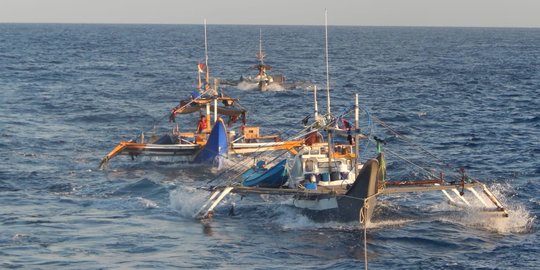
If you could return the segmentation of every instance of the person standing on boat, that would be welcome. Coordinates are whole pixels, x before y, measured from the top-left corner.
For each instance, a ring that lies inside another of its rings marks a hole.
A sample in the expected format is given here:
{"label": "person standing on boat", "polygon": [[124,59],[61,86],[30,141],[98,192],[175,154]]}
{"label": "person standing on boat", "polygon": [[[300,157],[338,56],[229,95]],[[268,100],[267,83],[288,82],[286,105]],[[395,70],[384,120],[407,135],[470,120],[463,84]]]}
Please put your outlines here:
{"label": "person standing on boat", "polygon": [[205,115],[201,115],[198,124],[197,129],[197,133],[201,133],[205,131],[207,128],[208,127]]}

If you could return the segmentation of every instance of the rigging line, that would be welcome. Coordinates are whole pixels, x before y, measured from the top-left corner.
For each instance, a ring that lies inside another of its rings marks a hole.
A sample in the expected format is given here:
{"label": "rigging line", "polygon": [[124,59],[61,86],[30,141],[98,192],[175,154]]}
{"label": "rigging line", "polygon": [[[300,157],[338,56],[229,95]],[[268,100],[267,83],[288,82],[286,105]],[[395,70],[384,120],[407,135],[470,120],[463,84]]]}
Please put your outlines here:
{"label": "rigging line", "polygon": [[398,133],[391,128],[390,127],[390,126],[376,116],[372,116],[375,121],[376,121],[384,127],[386,128],[397,136],[397,138],[402,140],[403,141],[407,142],[423,151],[432,157],[436,160],[444,165],[449,167],[452,168],[451,166],[439,157],[432,153],[428,150],[420,145],[417,144],[407,137]]}
{"label": "rigging line", "polygon": [[[371,113],[367,107],[361,106],[362,110],[366,113],[368,122],[368,133],[367,131],[368,138],[370,137],[373,132],[374,125],[372,120]],[[364,141],[364,149],[367,149],[368,149],[369,145],[371,141],[369,139]],[[363,153],[366,153],[366,151],[364,150]]]}
{"label": "rigging line", "polygon": [[365,270],[368,270],[368,259],[367,240],[367,222],[366,218],[369,205],[368,207],[368,204],[367,199],[364,199],[364,204],[361,210],[362,216],[363,214],[364,222],[363,234],[364,252]]}
{"label": "rigging line", "polygon": [[419,168],[420,169],[424,171],[430,175],[430,176],[435,177],[436,177],[434,174],[427,169],[405,158],[395,152],[390,150],[387,148],[386,147],[385,151],[395,156],[412,165]]}
{"label": "rigging line", "polygon": [[[245,157],[234,166],[231,167],[226,170],[217,176],[207,182],[207,185],[208,184],[218,179],[222,176],[229,172],[233,171],[233,169],[237,170],[237,168],[242,167],[246,167],[245,163],[248,163],[244,161],[251,159],[250,158],[254,159],[263,157],[266,155],[270,156],[268,155],[276,151],[270,151],[266,152],[262,151],[264,152],[256,152],[253,154]],[[243,173],[244,172],[239,172],[234,175],[230,177],[228,177],[221,182],[224,183],[229,183],[238,179],[238,177],[242,175]],[[311,129],[312,127],[315,123],[311,125],[306,127],[300,131],[296,133],[296,134],[304,132],[307,130]],[[278,157],[288,152],[286,151],[285,150],[282,154],[278,155]],[[289,138],[285,140],[289,140],[291,138]],[[278,158],[276,156],[276,158],[274,160]],[[309,131],[312,132],[314,131]],[[220,185],[219,183],[218,186]]]}
{"label": "rigging line", "polygon": [[[227,169],[226,170],[207,182],[207,184],[211,183],[227,173],[228,173],[234,170],[240,169],[240,167],[248,167],[243,163],[248,163],[244,161],[251,159],[250,158],[256,159],[254,158],[261,158],[261,156],[266,155],[270,155],[268,151],[268,153],[264,151],[262,152],[255,152],[255,154],[249,155],[245,157],[244,157],[233,166]],[[223,182],[231,182],[236,179],[241,175],[244,173],[240,172],[231,177],[226,178]],[[299,132],[299,133],[310,128],[309,126]],[[278,156],[280,156],[288,152],[284,151],[283,153]]]}
{"label": "rigging line", "polygon": [[[232,182],[236,179],[237,179],[246,172],[241,172],[239,173],[226,181],[227,184],[232,184]],[[273,158],[269,163],[270,163],[281,157],[283,155],[287,153],[288,152],[284,152],[280,154]]]}
{"label": "rigging line", "polygon": [[[295,139],[310,133],[323,129],[331,127],[339,118],[343,117],[349,113],[354,109],[354,105],[349,108],[344,109],[344,112],[339,115],[338,118],[335,118],[327,124],[318,128],[314,127],[320,123],[315,122],[300,131],[295,133],[286,140],[291,139]],[[228,173],[238,170],[242,167],[247,167],[245,161],[251,158],[255,159],[271,155],[269,154],[276,151],[269,151],[267,152],[257,152],[253,155],[249,155],[245,157],[240,161],[237,162],[234,166],[230,167],[226,170],[207,182],[207,184],[211,183]],[[238,172],[231,177],[227,177],[222,183],[218,184],[218,186],[224,182],[229,183],[236,180],[240,176],[244,173],[242,172]],[[284,152],[274,157],[270,162],[272,162],[288,152],[284,150]],[[290,133],[286,131],[291,131],[294,129],[288,129],[281,133],[285,134]]]}
{"label": "rigging line", "polygon": [[[227,174],[232,173],[241,169],[242,168],[249,168],[252,166],[248,166],[247,163],[250,163],[250,159],[254,159],[259,158],[264,154],[268,155],[268,154],[264,152],[260,152],[255,155],[250,155],[243,157],[232,166],[231,166],[213,178],[206,182],[209,184],[221,178]],[[236,179],[245,172],[236,172],[234,175],[226,178],[221,182],[231,182],[231,181]]]}
{"label": "rigging line", "polygon": [[[182,109],[190,105],[197,100],[202,98],[203,94],[204,95],[212,89],[209,88],[204,91],[197,97],[191,100],[186,104],[183,106],[177,109]],[[154,124],[161,121],[167,117],[169,116],[167,114],[165,115],[158,120],[160,121],[154,121]],[[131,138],[133,139],[137,138],[141,135],[140,134],[133,137]],[[147,132],[151,131],[149,130],[145,131]],[[144,130],[143,133],[145,133]],[[155,128],[155,125],[154,126]]]}

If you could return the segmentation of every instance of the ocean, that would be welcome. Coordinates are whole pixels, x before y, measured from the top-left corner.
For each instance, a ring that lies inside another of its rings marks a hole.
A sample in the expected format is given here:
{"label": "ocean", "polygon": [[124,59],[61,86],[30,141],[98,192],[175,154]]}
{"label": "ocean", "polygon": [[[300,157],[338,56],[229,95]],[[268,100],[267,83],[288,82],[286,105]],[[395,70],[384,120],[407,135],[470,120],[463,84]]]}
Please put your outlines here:
{"label": "ocean", "polygon": [[[165,129],[169,110],[195,90],[198,63],[204,60],[203,25],[0,24],[0,269],[356,269],[364,267],[363,229],[356,223],[316,223],[299,214],[286,199],[230,196],[217,210],[212,220],[202,221],[191,218],[209,194],[198,188],[220,173],[166,158],[114,158],[107,170],[98,170],[99,161],[121,140],[131,139],[157,126]],[[330,26],[328,35],[332,107],[337,113],[359,94],[361,104],[396,133],[378,127],[374,132],[386,139],[389,179],[408,179],[420,176],[402,158],[413,158],[423,166],[431,163],[452,173],[464,168],[468,175],[484,181],[509,209],[509,219],[488,220],[475,211],[459,211],[448,205],[441,193],[418,194],[414,193],[380,197],[371,226],[367,230],[368,263],[370,269],[540,269],[538,221],[540,201],[540,29],[496,28],[365,27]],[[313,98],[309,85],[326,88],[323,26],[256,26],[208,25],[209,74],[224,80],[237,80],[240,76],[253,75],[260,30],[271,73],[280,74],[301,87],[264,92],[223,84],[223,91],[239,100],[249,110],[248,121],[269,133],[301,129],[301,119],[312,112]],[[236,215],[228,216],[230,204],[235,204]],[[320,91],[320,104],[324,104],[325,91]],[[403,136],[415,144],[403,144]]]}

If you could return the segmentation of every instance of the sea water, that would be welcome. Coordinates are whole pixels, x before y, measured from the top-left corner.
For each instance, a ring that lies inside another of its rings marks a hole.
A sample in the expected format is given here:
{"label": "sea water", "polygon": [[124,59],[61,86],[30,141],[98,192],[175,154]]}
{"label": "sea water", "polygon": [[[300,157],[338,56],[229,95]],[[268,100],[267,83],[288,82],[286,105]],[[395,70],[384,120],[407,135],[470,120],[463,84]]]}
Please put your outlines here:
{"label": "sea water", "polygon": [[[296,211],[288,198],[230,196],[217,208],[213,220],[202,222],[191,218],[210,194],[199,189],[219,174],[166,158],[114,158],[107,170],[98,170],[99,160],[121,140],[131,139],[166,121],[168,112],[195,89],[198,63],[204,61],[203,27],[199,25],[78,25],[56,24],[0,24],[0,269],[48,269],[167,269],[190,268],[221,269],[347,269],[364,267],[363,230],[355,223],[314,223]],[[447,204],[441,193],[381,196],[367,238],[369,266],[374,269],[535,269],[540,267],[538,223],[540,182],[540,29],[469,28],[329,27],[330,90],[333,112],[340,113],[358,93],[361,105],[368,108],[373,116],[392,127],[392,131],[381,128],[373,130],[386,139],[389,179],[413,179],[419,175],[412,164],[400,161],[411,158],[423,168],[433,163],[453,173],[464,167],[468,175],[483,180],[510,211],[509,219],[495,219],[475,210],[461,211]],[[268,63],[274,67],[269,73],[283,74],[297,88],[263,92],[251,88],[224,85],[224,91],[239,100],[249,110],[248,121],[270,134],[300,129],[303,117],[312,114],[312,85],[319,86],[320,104],[325,104],[324,28],[319,26],[235,26],[209,25],[208,34],[210,75],[231,81],[253,74],[261,28]],[[235,216],[228,215],[233,204]],[[403,144],[403,137],[414,144]]]}

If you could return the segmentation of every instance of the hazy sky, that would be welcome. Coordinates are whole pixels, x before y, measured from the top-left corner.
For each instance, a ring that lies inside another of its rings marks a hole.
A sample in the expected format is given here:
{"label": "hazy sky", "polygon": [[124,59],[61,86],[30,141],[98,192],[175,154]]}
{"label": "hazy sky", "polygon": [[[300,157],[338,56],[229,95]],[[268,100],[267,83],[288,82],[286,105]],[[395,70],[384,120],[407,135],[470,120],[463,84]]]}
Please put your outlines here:
{"label": "hazy sky", "polygon": [[328,9],[330,25],[370,25],[393,26],[483,26],[506,27],[540,27],[540,0],[326,0],[266,0],[262,1],[250,0],[81,0],[0,0],[0,22],[91,23],[137,23],[184,24],[200,24],[206,17],[209,24],[282,24],[319,25],[324,24],[324,8]]}

